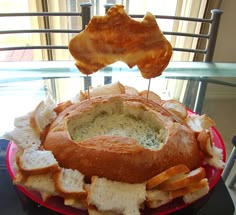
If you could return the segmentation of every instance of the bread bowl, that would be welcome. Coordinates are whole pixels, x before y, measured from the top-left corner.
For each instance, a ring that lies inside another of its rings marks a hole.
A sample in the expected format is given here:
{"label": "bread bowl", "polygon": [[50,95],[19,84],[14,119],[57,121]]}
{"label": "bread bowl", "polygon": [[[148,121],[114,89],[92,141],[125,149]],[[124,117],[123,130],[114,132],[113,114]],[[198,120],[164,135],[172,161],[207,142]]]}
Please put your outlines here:
{"label": "bread bowl", "polygon": [[90,177],[94,175],[117,181],[133,183],[142,183],[159,173],[170,167],[181,163],[186,165],[191,169],[198,167],[200,161],[199,150],[194,133],[188,127],[177,122],[172,117],[172,115],[158,104],[137,96],[121,95],[115,96],[103,96],[97,97],[72,105],[61,112],[51,125],[43,145],[46,150],[52,151],[60,166],[67,168],[76,169],[85,175]]}

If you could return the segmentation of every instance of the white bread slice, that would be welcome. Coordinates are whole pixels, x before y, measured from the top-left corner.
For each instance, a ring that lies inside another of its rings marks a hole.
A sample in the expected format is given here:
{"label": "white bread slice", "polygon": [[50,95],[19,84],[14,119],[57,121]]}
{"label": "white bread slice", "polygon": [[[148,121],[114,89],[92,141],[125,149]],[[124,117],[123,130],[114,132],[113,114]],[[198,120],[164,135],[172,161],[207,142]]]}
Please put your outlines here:
{"label": "white bread slice", "polygon": [[30,127],[30,117],[32,113],[33,112],[30,112],[22,116],[16,117],[14,120],[14,126],[18,128],[29,127]]}
{"label": "white bread slice", "polygon": [[197,139],[199,143],[200,149],[206,157],[211,158],[213,157],[212,146],[213,148],[213,143],[210,135],[210,131],[205,129],[204,129],[198,134]]}
{"label": "white bread slice", "polygon": [[72,105],[72,101],[68,100],[68,101],[63,102],[57,105],[54,109],[54,111],[55,111],[57,115],[68,107]]}
{"label": "white bread slice", "polygon": [[[125,88],[120,82],[116,82],[114,83],[108,84],[96,87],[97,88],[90,88],[90,98],[100,96],[109,95],[113,95],[124,94],[125,92]],[[80,101],[85,100],[89,98],[88,91],[82,92],[81,90],[79,98]]]}
{"label": "white bread slice", "polygon": [[17,158],[17,163],[19,167],[20,171],[28,175],[44,174],[46,173],[53,172],[59,169],[59,165],[51,151],[45,151],[29,149],[25,149],[22,155]]}
{"label": "white bread slice", "polygon": [[145,183],[137,184],[131,184],[108,180],[104,178],[98,178],[97,176],[93,176],[91,185],[90,189],[88,193],[88,204],[96,207],[100,211],[112,211],[115,213],[127,215],[139,215],[140,213],[139,209],[143,206],[145,199],[146,194]]}
{"label": "white bread slice", "polygon": [[223,169],[225,165],[225,163],[223,160],[223,156],[222,149],[218,148],[215,146],[213,141],[211,140],[213,139],[212,136],[211,129],[209,130],[203,129],[198,135],[197,139],[199,143],[200,148],[204,155],[205,161],[208,164],[214,167],[219,169]]}
{"label": "white bread slice", "polygon": [[176,199],[174,198],[180,197],[185,195],[199,190],[205,187],[208,187],[208,179],[206,178],[203,179],[195,183],[190,184],[190,185],[176,190],[170,191],[170,194],[171,198]]}
{"label": "white bread slice", "polygon": [[186,165],[180,164],[181,165],[177,165],[166,170],[159,174],[148,180],[146,185],[147,187],[147,189],[152,189],[162,183],[174,177],[177,177],[178,175],[182,175],[191,171],[189,169]]}
{"label": "white bread slice", "polygon": [[148,100],[150,100],[156,103],[160,104],[162,101],[161,97],[157,94],[152,91],[144,90],[140,92],[139,91],[139,96],[140,96],[146,99],[148,98]]}
{"label": "white bread slice", "polygon": [[67,199],[67,196],[64,200],[64,204],[68,206],[69,206],[82,210],[87,210],[87,202],[86,198],[72,198],[68,197]]}
{"label": "white bread slice", "polygon": [[69,169],[61,168],[60,171],[56,172],[54,175],[55,185],[57,190],[62,196],[73,197],[81,197],[86,196],[87,192],[86,191],[83,187],[84,187],[84,175],[79,172],[80,171]]}
{"label": "white bread slice", "polygon": [[187,174],[182,175],[182,177],[179,177],[172,180],[168,180],[159,185],[158,184],[158,189],[168,191],[172,190],[176,190],[190,185],[190,184],[195,183],[202,180],[206,175],[205,169],[202,167],[200,167],[191,171]]}
{"label": "white bread slice", "polygon": [[223,169],[225,166],[225,162],[223,160],[223,156],[222,149],[218,148],[215,146],[212,147],[212,152],[210,152],[214,155],[213,156],[212,158],[205,158],[206,163],[207,163],[212,166],[219,169]]}
{"label": "white bread slice", "polygon": [[176,100],[172,99],[171,100],[167,100],[162,102],[161,105],[177,117],[181,119],[185,119],[187,116],[187,110],[183,103],[180,102]]}
{"label": "white bread slice", "polygon": [[13,130],[9,132],[6,132],[3,136],[3,138],[10,140],[11,140],[21,149],[28,149],[26,148],[38,149],[41,144],[41,142],[40,138],[36,135],[34,133],[30,127],[18,127]]}
{"label": "white bread slice", "polygon": [[200,132],[205,129],[209,129],[211,126],[215,126],[215,122],[208,116],[206,114],[200,115],[193,114],[189,115],[186,119],[186,122],[189,127],[195,132]]}
{"label": "white bread slice", "polygon": [[148,190],[146,194],[146,202],[148,207],[151,208],[155,208],[160,207],[160,206],[168,203],[172,201],[172,196],[171,198],[170,192],[166,191],[159,190],[155,189],[151,190]]}
{"label": "white bread slice", "polygon": [[137,95],[138,97],[139,93],[138,90],[136,88],[125,85],[124,87],[125,89],[125,94],[132,95]]}
{"label": "white bread slice", "polygon": [[209,186],[207,185],[202,188],[193,192],[188,193],[183,196],[183,199],[186,204],[189,204],[197,200],[206,195],[209,191]]}
{"label": "white bread slice", "polygon": [[47,98],[39,103],[35,110],[32,113],[30,119],[30,126],[36,135],[39,136],[45,127],[49,124],[55,119],[57,115],[54,109],[57,106],[55,102],[51,97],[52,96],[47,96]]}
{"label": "white bread slice", "polygon": [[46,201],[49,197],[53,196],[57,196],[58,194],[56,191],[54,182],[53,177],[51,173],[47,173],[49,174],[33,175],[28,176],[25,180],[14,180],[14,183],[22,186],[29,189],[37,191],[42,194],[41,195],[43,200]]}

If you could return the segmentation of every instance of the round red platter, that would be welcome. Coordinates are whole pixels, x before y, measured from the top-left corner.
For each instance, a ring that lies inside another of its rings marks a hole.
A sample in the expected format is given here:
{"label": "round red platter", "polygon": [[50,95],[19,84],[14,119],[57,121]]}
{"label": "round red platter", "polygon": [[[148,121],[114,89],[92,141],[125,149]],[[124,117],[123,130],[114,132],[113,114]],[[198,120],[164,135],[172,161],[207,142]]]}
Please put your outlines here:
{"label": "round red platter", "polygon": [[[17,186],[19,190],[20,190],[27,196],[37,203],[47,208],[62,214],[75,215],[83,215],[87,214],[87,212],[70,207],[63,204],[63,199],[59,197],[54,197],[50,198],[48,202],[43,202],[41,197],[39,193],[24,188],[20,186]],[[168,214],[182,209],[188,205],[184,203],[181,199],[177,199],[173,201],[156,209],[152,209],[144,210],[143,215],[150,215]],[[10,142],[7,149],[6,156],[6,160],[7,168],[11,178],[13,179],[16,173],[14,166],[14,160],[15,154],[17,150],[17,146],[12,142]],[[223,171],[212,167],[208,165],[203,165],[206,171],[206,177],[208,178],[209,184],[210,189],[212,189],[220,179],[222,172]],[[222,149],[223,157],[224,162],[226,158],[226,152],[225,148],[224,143],[218,131],[213,127],[213,140],[216,147]]]}

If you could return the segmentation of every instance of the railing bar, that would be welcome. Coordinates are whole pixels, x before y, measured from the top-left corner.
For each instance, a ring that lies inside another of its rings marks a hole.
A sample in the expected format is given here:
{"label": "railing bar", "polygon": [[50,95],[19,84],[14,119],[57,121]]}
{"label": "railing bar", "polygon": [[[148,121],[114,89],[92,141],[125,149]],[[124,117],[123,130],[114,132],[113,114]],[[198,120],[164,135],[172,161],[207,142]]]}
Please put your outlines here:
{"label": "railing bar", "polygon": [[50,46],[50,45],[48,46],[22,46],[12,47],[8,47],[0,48],[0,51],[5,51],[20,50],[24,50],[28,49],[26,50],[33,49],[68,49],[68,46],[52,46],[54,45]]}
{"label": "railing bar", "polygon": [[[200,22],[211,23],[212,21],[212,19],[205,19],[199,18],[189,17],[175,16],[159,15],[153,15],[157,18],[162,19],[172,19],[176,20],[189,21]],[[144,16],[145,15],[131,14],[129,15],[133,18],[143,18]]]}
{"label": "railing bar", "polygon": [[209,35],[203,34],[195,34],[189,33],[175,32],[169,32],[163,31],[163,34],[168,35],[183,36],[190,37],[205,38],[209,38]]}
{"label": "railing bar", "polygon": [[186,52],[199,53],[206,54],[206,50],[194,49],[180,48],[175,48],[174,46],[173,50],[176,51]]}
{"label": "railing bar", "polygon": [[0,13],[0,17],[7,17],[24,16],[80,16],[83,14],[80,12],[28,12],[24,13]]}
{"label": "railing bar", "polygon": [[24,33],[78,33],[82,31],[78,29],[69,30],[71,29],[28,29],[26,30],[8,30],[0,31],[0,34],[7,34]]}
{"label": "railing bar", "polygon": [[[50,46],[26,46],[10,47],[6,47],[0,48],[0,51],[8,51],[15,50],[32,49],[68,49],[68,46],[56,46],[50,45],[52,46],[48,45]],[[206,50],[197,50],[193,49],[177,48],[173,48],[174,51],[190,52],[197,53],[201,53],[205,54],[206,52]]]}
{"label": "railing bar", "polygon": [[[24,33],[78,33],[82,31],[83,30],[75,29],[72,30],[68,29],[29,29],[25,30],[8,30],[0,31],[0,34],[7,34]],[[178,32],[169,32],[163,31],[163,34],[168,35],[183,36],[190,37],[205,38],[209,38],[209,35],[199,34],[184,33]]]}

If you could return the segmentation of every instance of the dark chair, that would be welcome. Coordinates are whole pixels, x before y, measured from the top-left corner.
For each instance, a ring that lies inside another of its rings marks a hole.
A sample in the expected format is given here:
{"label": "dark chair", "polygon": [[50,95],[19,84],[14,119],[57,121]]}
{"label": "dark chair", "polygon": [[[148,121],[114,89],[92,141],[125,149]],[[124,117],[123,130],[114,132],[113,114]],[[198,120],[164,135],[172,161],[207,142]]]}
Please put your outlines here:
{"label": "dark chair", "polygon": [[[226,182],[227,179],[236,161],[236,136],[233,136],[232,140],[233,148],[229,157],[227,161],[226,165],[222,174],[222,179]],[[233,188],[233,187],[236,182],[236,174],[235,172],[230,182],[229,183],[229,188]]]}

